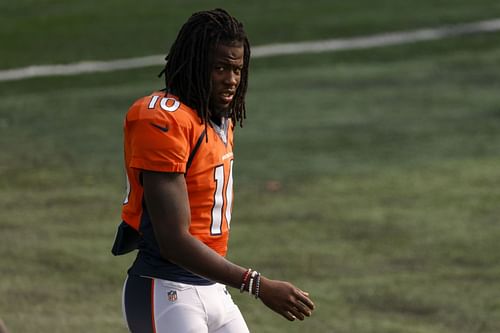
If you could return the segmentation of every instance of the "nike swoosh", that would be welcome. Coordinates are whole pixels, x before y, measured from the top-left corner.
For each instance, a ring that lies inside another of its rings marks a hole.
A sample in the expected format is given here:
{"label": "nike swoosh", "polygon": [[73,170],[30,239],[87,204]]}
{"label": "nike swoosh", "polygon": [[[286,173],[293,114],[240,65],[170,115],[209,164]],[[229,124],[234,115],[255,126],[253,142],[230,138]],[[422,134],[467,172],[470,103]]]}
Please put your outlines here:
{"label": "nike swoosh", "polygon": [[168,127],[164,127],[154,123],[150,122],[151,125],[157,128],[163,132],[167,132],[169,129]]}

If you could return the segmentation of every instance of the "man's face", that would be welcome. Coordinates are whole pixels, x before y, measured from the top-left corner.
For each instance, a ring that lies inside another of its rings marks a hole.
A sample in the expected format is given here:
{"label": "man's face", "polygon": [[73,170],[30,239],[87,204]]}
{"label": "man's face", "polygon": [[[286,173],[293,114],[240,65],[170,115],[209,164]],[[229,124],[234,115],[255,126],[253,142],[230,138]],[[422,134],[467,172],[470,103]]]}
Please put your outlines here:
{"label": "man's face", "polygon": [[244,46],[240,43],[233,43],[235,44],[228,45],[220,44],[215,51],[214,65],[211,76],[212,84],[211,105],[213,114],[222,116],[229,108],[234,97],[241,80],[241,74],[244,63]]}

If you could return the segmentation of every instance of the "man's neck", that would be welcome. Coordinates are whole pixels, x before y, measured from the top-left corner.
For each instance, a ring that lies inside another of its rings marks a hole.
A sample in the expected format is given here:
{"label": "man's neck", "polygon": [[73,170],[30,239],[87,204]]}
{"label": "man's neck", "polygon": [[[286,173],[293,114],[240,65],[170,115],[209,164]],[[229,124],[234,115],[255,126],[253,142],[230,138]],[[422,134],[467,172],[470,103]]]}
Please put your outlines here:
{"label": "man's neck", "polygon": [[226,110],[217,110],[213,112],[212,111],[210,118],[210,120],[214,123],[219,126],[221,126],[222,120],[223,118],[227,118],[228,116],[228,111]]}
{"label": "man's neck", "polygon": [[220,116],[212,116],[211,115],[210,120],[218,126],[220,127],[222,123],[222,117]]}

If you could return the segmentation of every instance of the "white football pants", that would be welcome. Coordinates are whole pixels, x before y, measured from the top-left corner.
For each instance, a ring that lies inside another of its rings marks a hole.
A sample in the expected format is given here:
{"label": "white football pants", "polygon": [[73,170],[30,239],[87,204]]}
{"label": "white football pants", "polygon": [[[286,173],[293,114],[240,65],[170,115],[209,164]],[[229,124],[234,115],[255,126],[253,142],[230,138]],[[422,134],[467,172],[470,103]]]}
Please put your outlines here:
{"label": "white football pants", "polygon": [[239,309],[235,304],[225,286],[218,283],[206,286],[192,285],[153,278],[130,275],[125,282],[123,292],[123,314],[131,333],[248,333],[249,331]]}

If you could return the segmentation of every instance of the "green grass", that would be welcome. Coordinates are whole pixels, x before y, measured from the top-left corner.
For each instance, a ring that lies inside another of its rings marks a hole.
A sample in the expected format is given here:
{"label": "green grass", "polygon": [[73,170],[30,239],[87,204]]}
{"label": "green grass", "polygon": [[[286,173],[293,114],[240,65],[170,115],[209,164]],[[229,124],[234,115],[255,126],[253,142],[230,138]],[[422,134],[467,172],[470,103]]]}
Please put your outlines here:
{"label": "green grass", "polygon": [[[83,1],[73,0],[18,0],[14,1],[3,1],[0,5],[0,44],[2,48],[1,69],[37,64],[74,62],[78,60],[109,59],[165,53],[175,36],[179,27],[193,11],[221,6],[221,1],[151,0],[141,5],[132,0]],[[244,22],[253,45],[278,42],[316,39],[351,36],[466,22],[492,18],[500,16],[500,3],[495,0],[477,0],[472,4],[467,0],[444,0],[434,1],[386,0],[380,1],[358,0],[349,2],[324,0],[308,1],[303,0],[245,1],[226,2],[223,6]]]}
{"label": "green grass", "polygon": [[[430,333],[500,332],[500,226],[497,219],[500,214],[500,53],[498,32],[412,45],[333,54],[292,56],[254,60],[248,98],[248,120],[236,134],[235,197],[229,259],[255,268],[272,278],[290,280],[310,292],[318,307],[312,318],[302,323],[288,323],[251,298],[232,291],[253,332]],[[112,257],[109,251],[119,217],[124,188],[121,139],[123,114],[134,99],[162,85],[155,77],[156,68],[111,73],[27,80],[0,84],[0,316],[13,332],[126,332],[121,315],[121,287],[132,256]],[[121,18],[128,17],[133,2],[124,2],[124,9],[108,1],[97,11],[88,3],[45,1],[41,11],[66,21],[77,15],[73,32],[63,29],[64,23],[49,20],[51,28],[37,30],[35,11],[28,1],[0,5],[1,15],[25,13],[13,29],[0,29],[0,37],[9,32],[18,37],[0,56],[5,67],[39,63],[150,54],[163,51],[158,45],[162,23],[175,28],[199,2],[186,2],[175,22],[145,19],[155,8],[141,8],[137,14],[137,34],[126,30]],[[357,34],[491,17],[500,11],[496,2],[444,2],[389,2],[373,13],[373,3],[335,4],[320,1],[306,8],[299,1],[291,2],[287,11],[263,13],[277,18],[257,24],[258,1],[233,8],[249,21],[247,25],[258,42],[295,40]],[[47,31],[59,33],[47,45],[60,45],[60,53],[27,41],[28,34],[34,38]],[[318,20],[305,20],[291,28],[266,34],[266,29],[299,20],[300,11],[318,14]],[[114,28],[104,37],[98,33],[106,11],[117,8],[107,25]],[[141,35],[153,36],[140,42],[148,51],[140,52],[123,42]],[[23,52],[13,44],[22,42],[40,57]],[[325,8],[329,6],[345,14],[332,19]],[[388,21],[386,14],[397,10],[401,15]],[[110,38],[113,47],[102,48],[104,38]],[[84,28],[95,15],[95,27]],[[74,40],[72,33],[88,37],[90,44],[85,38]],[[269,183],[281,184],[277,191],[270,188]],[[91,45],[80,54],[83,45]]]}

